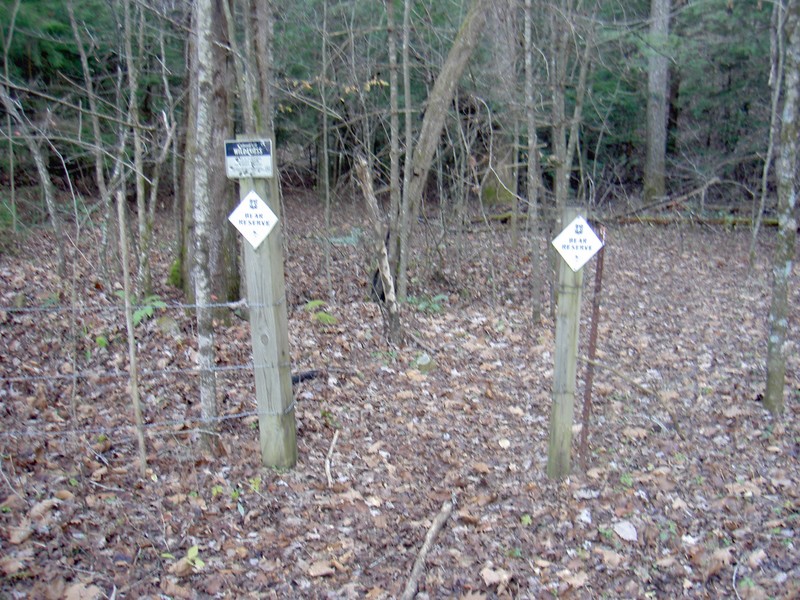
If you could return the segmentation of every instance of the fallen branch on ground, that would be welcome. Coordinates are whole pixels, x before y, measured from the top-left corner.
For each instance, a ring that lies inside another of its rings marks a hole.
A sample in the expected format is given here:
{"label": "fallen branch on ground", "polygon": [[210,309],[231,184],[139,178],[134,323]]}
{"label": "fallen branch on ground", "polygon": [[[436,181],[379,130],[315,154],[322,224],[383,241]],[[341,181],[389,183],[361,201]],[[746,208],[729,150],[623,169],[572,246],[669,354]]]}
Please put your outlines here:
{"label": "fallen branch on ground", "polygon": [[422,575],[424,569],[426,557],[432,546],[435,538],[446,522],[448,520],[453,509],[453,502],[449,501],[445,501],[439,513],[434,520],[428,531],[423,545],[420,550],[401,598],[401,600],[412,600],[416,593],[419,580]]}

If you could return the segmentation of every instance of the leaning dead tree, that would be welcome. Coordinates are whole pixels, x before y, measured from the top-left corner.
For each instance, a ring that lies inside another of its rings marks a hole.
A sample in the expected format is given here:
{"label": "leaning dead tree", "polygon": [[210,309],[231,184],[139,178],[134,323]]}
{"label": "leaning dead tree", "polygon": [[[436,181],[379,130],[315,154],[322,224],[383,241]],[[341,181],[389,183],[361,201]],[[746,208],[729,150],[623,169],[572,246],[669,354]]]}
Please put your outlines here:
{"label": "leaning dead tree", "polygon": [[388,335],[390,341],[396,340],[400,330],[399,310],[395,292],[395,286],[388,255],[388,250],[385,242],[386,238],[386,226],[382,218],[375,194],[367,160],[362,156],[357,156],[355,162],[355,167],[364,195],[373,232],[372,237],[373,249],[378,258],[378,266],[384,297],[384,303],[387,315]]}
{"label": "leaning dead tree", "polygon": [[446,117],[454,96],[457,84],[474,50],[478,44],[491,3],[484,0],[473,0],[427,100],[426,109],[418,139],[413,151],[404,192],[401,220],[398,277],[398,288],[400,297],[406,297],[407,279],[408,250],[411,228],[419,213],[423,192]]}

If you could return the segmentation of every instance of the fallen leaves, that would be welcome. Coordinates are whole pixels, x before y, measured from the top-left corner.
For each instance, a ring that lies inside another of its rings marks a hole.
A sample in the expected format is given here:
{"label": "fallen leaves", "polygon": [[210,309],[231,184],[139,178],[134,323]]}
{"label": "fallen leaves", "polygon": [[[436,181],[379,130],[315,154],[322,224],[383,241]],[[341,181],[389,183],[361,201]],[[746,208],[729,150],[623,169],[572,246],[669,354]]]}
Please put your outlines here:
{"label": "fallen leaves", "polygon": [[614,523],[613,528],[614,532],[623,540],[629,542],[638,542],[638,535],[636,527],[629,521],[624,520]]}
{"label": "fallen leaves", "polygon": [[487,566],[480,571],[480,574],[486,586],[498,588],[498,593],[501,593],[509,584],[512,578],[512,574],[511,572],[501,568],[494,568]]}
{"label": "fallen leaves", "polygon": [[573,572],[567,569],[558,572],[557,576],[569,586],[575,589],[581,589],[589,580],[589,575],[584,571]]}
{"label": "fallen leaves", "polygon": [[64,600],[98,600],[105,597],[105,595],[99,586],[81,583],[75,583],[67,588],[64,596]]}
{"label": "fallen leaves", "polygon": [[14,545],[20,545],[30,538],[33,533],[33,528],[30,521],[27,517],[22,519],[18,525],[8,527],[8,538],[10,543]]}
{"label": "fallen leaves", "polygon": [[[619,231],[615,261],[609,261],[599,351],[625,373],[646,375],[681,416],[688,440],[676,436],[662,407],[610,374],[597,373],[587,470],[576,467],[567,482],[552,483],[544,475],[551,396],[553,328],[548,318],[532,325],[527,296],[510,294],[502,304],[454,299],[442,314],[406,313],[436,368],[429,370],[413,339],[394,348],[384,344],[379,308],[336,288],[338,327],[325,330],[306,317],[291,320],[292,362],[304,368],[329,368],[328,376],[304,383],[298,396],[298,466],[290,471],[260,470],[257,417],[233,418],[254,411],[251,373],[221,372],[220,408],[227,419],[219,433],[236,451],[220,461],[197,458],[195,433],[183,420],[199,416],[194,375],[144,378],[146,420],[175,424],[147,432],[151,472],[141,481],[130,464],[135,454],[126,429],[130,424],[123,384],[97,374],[126,369],[124,346],[114,338],[115,322],[103,312],[87,330],[107,334],[111,348],[72,360],[61,343],[48,362],[40,324],[8,311],[0,344],[0,356],[21,360],[20,372],[38,376],[65,368],[91,377],[75,380],[79,425],[115,432],[104,440],[94,434],[76,443],[51,432],[72,425],[68,391],[50,383],[4,388],[5,428],[40,434],[5,438],[3,471],[16,491],[0,503],[4,550],[0,563],[2,594],[13,585],[30,597],[81,595],[136,585],[134,596],[188,598],[221,595],[248,597],[274,590],[277,597],[397,598],[431,514],[444,499],[456,494],[455,517],[432,546],[419,587],[431,597],[474,599],[502,597],[728,597],[736,591],[741,598],[798,597],[797,521],[800,477],[797,461],[798,422],[789,412],[781,425],[767,421],[754,397],[760,384],[761,309],[745,309],[739,299],[742,286],[755,304],[767,297],[757,278],[718,280],[676,262],[674,232],[648,231],[647,247],[636,231]],[[179,345],[156,326],[139,330],[145,370],[193,368],[192,315],[173,315],[187,339]],[[323,262],[293,238],[292,296],[323,297],[310,266]],[[219,326],[220,366],[250,361],[248,325]],[[452,280],[460,286],[474,275],[470,294],[484,294],[481,265],[466,265]],[[333,486],[325,486],[324,465],[333,427],[342,433],[336,448]],[[685,237],[689,257],[704,256],[694,233]],[[701,354],[715,359],[698,375],[694,360]],[[333,256],[333,279],[352,280]],[[203,549],[192,558],[173,550],[196,545]],[[55,340],[72,339],[66,329],[47,333]],[[0,376],[18,375],[0,360]],[[752,311],[749,336],[739,327]],[[246,482],[263,477],[257,494]],[[643,248],[652,261],[633,261]],[[349,268],[364,257],[348,255]],[[730,291],[729,300],[707,304]],[[709,328],[708,312],[718,315]]]}
{"label": "fallen leaves", "polygon": [[309,576],[314,578],[332,576],[336,571],[336,570],[331,560],[317,560],[308,567],[307,572]]}

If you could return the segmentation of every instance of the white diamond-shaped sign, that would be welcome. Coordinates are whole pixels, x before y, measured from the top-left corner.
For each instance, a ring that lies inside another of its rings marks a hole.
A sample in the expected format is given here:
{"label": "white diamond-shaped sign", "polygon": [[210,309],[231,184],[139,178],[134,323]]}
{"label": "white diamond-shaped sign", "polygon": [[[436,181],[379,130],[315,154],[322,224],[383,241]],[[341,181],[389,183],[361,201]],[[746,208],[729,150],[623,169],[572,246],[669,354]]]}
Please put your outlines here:
{"label": "white diamond-shaped sign", "polygon": [[251,190],[229,216],[229,220],[256,250],[277,223],[277,217],[265,202],[255,191]]}
{"label": "white diamond-shaped sign", "polygon": [[551,243],[573,271],[577,271],[603,247],[603,243],[597,236],[583,217],[577,216]]}

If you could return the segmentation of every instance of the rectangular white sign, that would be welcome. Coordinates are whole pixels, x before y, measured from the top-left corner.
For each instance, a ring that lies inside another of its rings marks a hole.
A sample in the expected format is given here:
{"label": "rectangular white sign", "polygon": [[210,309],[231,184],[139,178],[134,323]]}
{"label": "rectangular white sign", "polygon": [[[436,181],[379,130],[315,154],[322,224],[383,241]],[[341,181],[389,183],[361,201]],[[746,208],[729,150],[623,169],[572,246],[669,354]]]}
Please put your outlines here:
{"label": "rectangular white sign", "polygon": [[268,139],[262,140],[240,141],[225,141],[225,158],[226,174],[228,178],[234,179],[251,177],[256,178],[271,178],[273,174],[272,141]]}

